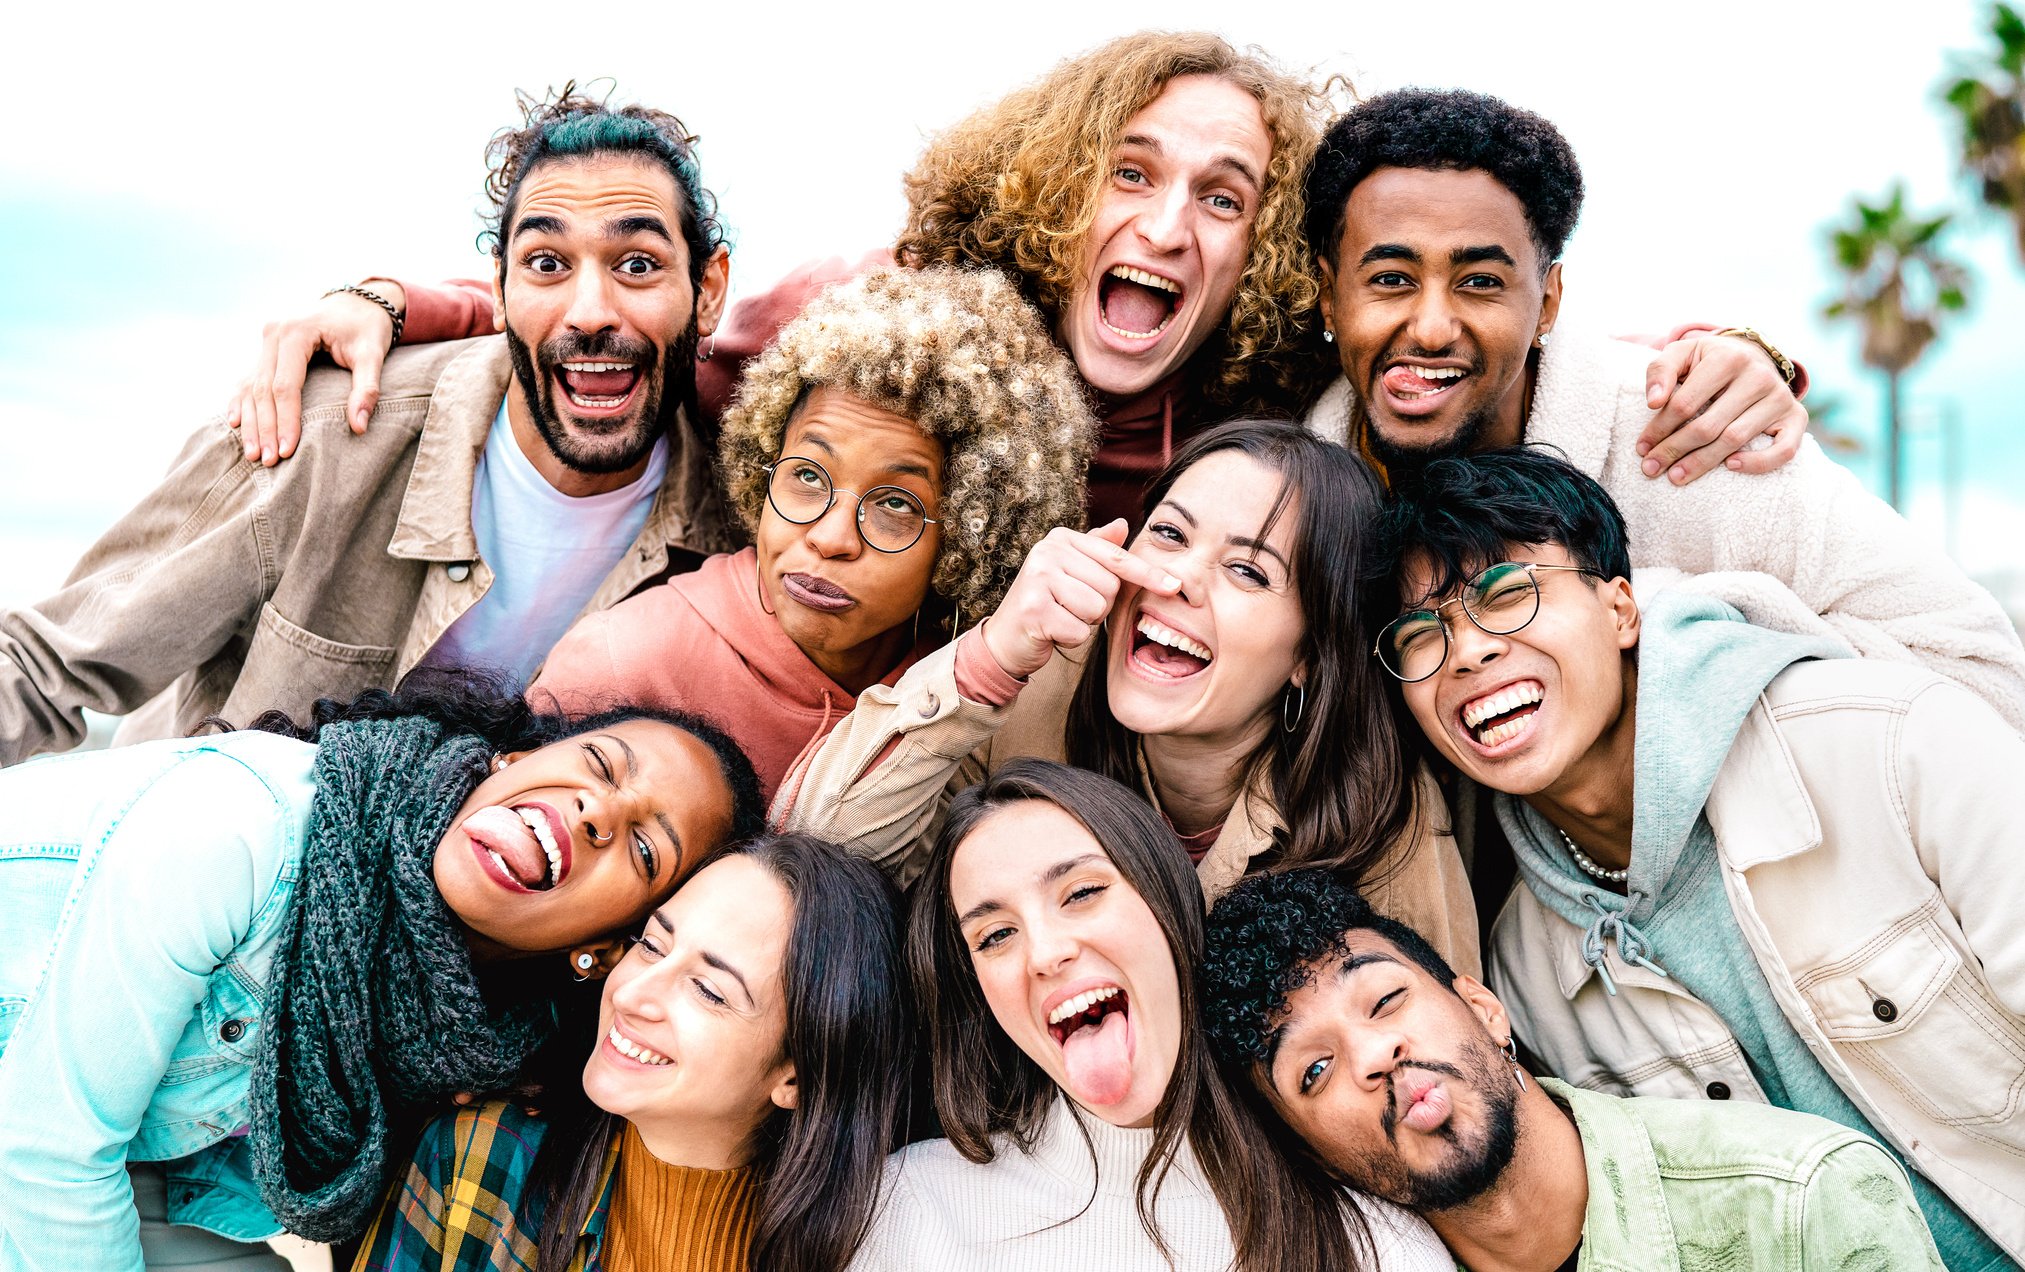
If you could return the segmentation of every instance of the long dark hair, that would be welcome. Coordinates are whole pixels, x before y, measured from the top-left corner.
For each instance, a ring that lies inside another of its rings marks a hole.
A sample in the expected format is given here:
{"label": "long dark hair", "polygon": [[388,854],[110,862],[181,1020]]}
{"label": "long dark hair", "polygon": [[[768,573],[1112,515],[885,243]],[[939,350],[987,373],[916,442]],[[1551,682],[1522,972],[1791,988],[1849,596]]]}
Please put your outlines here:
{"label": "long dark hair", "polygon": [[[909,1080],[910,1006],[900,991],[900,941],[892,886],[871,863],[812,835],[783,833],[750,840],[720,854],[749,856],[779,879],[792,899],[793,916],[784,957],[785,1054],[795,1067],[798,1101],[794,1110],[776,1110],[755,1132],[752,1167],[758,1178],[758,1220],[749,1255],[754,1272],[832,1272],[848,1263],[868,1231],[878,1198],[885,1158],[897,1145]],[[558,1085],[549,1126],[529,1174],[525,1223],[538,1230],[536,1272],[561,1272],[569,1265],[584,1224],[599,1194],[606,1159],[624,1121],[594,1107],[575,1083]],[[576,1054],[580,1068],[588,1038],[579,1036]]]}
{"label": "long dark hair", "polygon": [[1204,899],[1188,856],[1159,815],[1129,789],[1101,775],[1050,762],[1022,758],[957,796],[914,894],[907,935],[908,965],[931,1047],[933,1097],[947,1138],[966,1159],[980,1163],[994,1159],[1001,1135],[1024,1148],[1033,1144],[1060,1089],[997,1025],[983,997],[950,895],[950,873],[957,848],[984,822],[1007,806],[1035,800],[1053,804],[1085,827],[1149,908],[1166,938],[1180,993],[1181,1042],[1174,1071],[1154,1115],[1154,1141],[1135,1182],[1141,1224],[1163,1254],[1172,1257],[1153,1215],[1153,1201],[1185,1135],[1228,1222],[1241,1272],[1357,1267],[1371,1244],[1360,1213],[1346,1207],[1332,1184],[1292,1167],[1215,1067],[1201,1023],[1197,973],[1205,947]]}
{"label": "long dark hair", "polygon": [[[1353,452],[1292,423],[1241,419],[1221,425],[1184,443],[1147,491],[1143,510],[1149,515],[1187,470],[1209,456],[1236,450],[1283,477],[1282,491],[1255,537],[1264,540],[1283,514],[1294,518],[1292,574],[1306,629],[1296,654],[1309,670],[1296,729],[1289,733],[1277,720],[1239,774],[1241,791],[1264,778],[1284,828],[1277,835],[1271,866],[1322,865],[1347,870],[1367,887],[1382,877],[1388,854],[1416,823],[1415,782],[1399,748],[1397,724],[1387,707],[1388,678],[1371,658],[1357,619],[1357,583],[1365,575],[1371,526],[1381,507],[1384,492],[1368,465]],[[1139,789],[1141,737],[1115,720],[1108,703],[1108,630],[1098,629],[1065,722],[1066,753],[1071,762]]]}

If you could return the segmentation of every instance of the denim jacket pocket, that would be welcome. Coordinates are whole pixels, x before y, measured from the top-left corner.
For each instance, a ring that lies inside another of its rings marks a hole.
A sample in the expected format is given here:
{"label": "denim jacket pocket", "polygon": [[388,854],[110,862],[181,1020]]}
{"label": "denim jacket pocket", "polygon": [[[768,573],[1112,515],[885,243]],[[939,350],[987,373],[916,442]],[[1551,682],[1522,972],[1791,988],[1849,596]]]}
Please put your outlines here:
{"label": "denim jacket pocket", "polygon": [[2025,1152],[2025,1034],[2025,1027],[1996,1001],[1979,973],[1939,927],[1933,901],[1851,956],[1799,982],[1827,1036],[1851,1061],[1882,1078],[1899,1096],[1932,1118],[2015,1151]]}

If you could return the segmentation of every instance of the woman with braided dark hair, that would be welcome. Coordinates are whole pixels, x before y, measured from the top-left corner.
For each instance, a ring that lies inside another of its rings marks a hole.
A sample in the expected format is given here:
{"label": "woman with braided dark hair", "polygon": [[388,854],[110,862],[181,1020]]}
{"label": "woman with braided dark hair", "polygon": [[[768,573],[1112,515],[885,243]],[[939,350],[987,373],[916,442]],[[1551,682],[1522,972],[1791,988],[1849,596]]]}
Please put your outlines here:
{"label": "woman with braided dark hair", "polygon": [[139,1268],[164,1255],[185,1263],[201,1228],[225,1238],[200,1258],[261,1267],[241,1246],[287,1230],[319,1241],[349,1238],[366,1224],[415,1115],[454,1092],[504,1087],[554,1027],[555,970],[590,974],[618,956],[623,937],[724,843],[759,828],[758,785],[744,756],[716,729],[686,716],[623,707],[585,718],[542,714],[486,682],[444,674],[347,704],[320,702],[307,726],[270,714],[249,730],[34,761],[0,775],[0,1064],[0,1266]]}

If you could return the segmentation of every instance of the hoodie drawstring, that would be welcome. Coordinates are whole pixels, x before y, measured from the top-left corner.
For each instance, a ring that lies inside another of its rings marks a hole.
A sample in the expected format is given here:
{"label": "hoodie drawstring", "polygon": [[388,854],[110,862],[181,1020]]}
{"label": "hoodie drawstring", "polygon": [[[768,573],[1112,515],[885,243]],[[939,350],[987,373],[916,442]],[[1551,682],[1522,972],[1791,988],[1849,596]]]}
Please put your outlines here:
{"label": "hoodie drawstring", "polygon": [[1670,977],[1666,971],[1647,956],[1653,947],[1650,940],[1624,915],[1638,908],[1645,898],[1641,892],[1634,890],[1628,893],[1624,910],[1610,910],[1601,904],[1598,894],[1590,890],[1581,894],[1580,901],[1597,915],[1583,936],[1581,949],[1585,962],[1598,972],[1610,996],[1615,996],[1617,991],[1605,960],[1605,940],[1616,940],[1620,958],[1628,964],[1642,967],[1664,978]]}

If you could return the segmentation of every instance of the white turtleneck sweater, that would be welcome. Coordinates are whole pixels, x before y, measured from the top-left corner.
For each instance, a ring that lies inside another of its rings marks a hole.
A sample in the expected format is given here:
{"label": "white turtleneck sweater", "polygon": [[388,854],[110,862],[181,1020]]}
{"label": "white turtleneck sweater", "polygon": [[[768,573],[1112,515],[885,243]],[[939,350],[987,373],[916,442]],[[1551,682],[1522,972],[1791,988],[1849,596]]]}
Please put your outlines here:
{"label": "white turtleneck sweater", "polygon": [[[1235,1255],[1227,1221],[1185,1141],[1156,1196],[1153,1213],[1175,1259],[1170,1266],[1145,1232],[1136,1208],[1136,1176],[1153,1143],[1153,1130],[1114,1127],[1059,1098],[1049,1110],[1041,1133],[1030,1154],[1002,1141],[994,1161],[980,1165],[965,1160],[945,1139],[913,1144],[889,1160],[882,1202],[871,1232],[850,1266],[851,1272],[934,1269],[938,1272],[1081,1272],[1227,1272]],[[1455,1262],[1426,1223],[1407,1211],[1375,1199],[1359,1198],[1356,1203],[1367,1218],[1383,1272],[1454,1272]],[[1079,1119],[1089,1135],[1088,1146],[1075,1124]]]}

